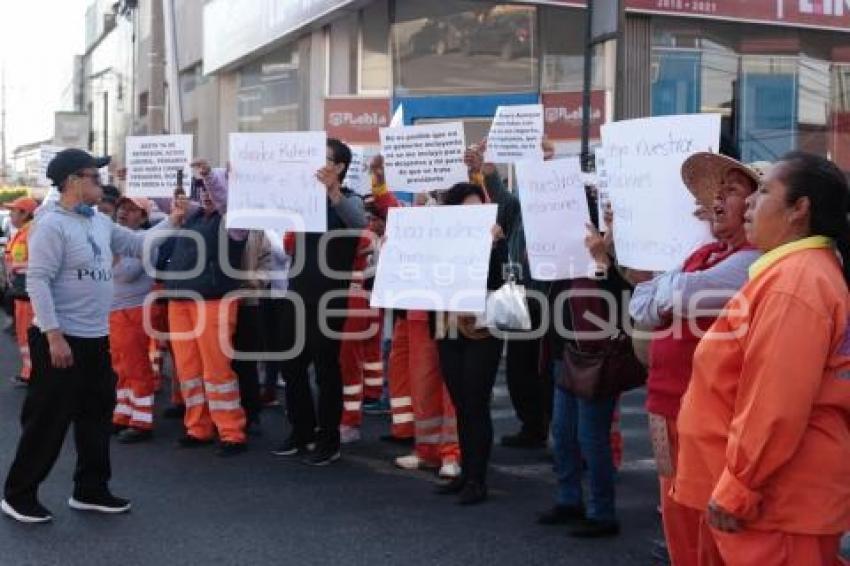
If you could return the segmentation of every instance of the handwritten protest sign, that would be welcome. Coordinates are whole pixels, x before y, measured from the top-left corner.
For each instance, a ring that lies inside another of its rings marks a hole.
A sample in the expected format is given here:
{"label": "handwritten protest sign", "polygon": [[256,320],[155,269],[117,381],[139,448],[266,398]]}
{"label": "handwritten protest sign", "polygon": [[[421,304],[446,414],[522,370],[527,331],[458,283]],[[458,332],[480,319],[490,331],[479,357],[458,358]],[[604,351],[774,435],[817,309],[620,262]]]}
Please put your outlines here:
{"label": "handwritten protest sign", "polygon": [[171,135],[167,136],[131,136],[126,138],[127,196],[156,197],[172,197],[176,184],[177,170],[183,170],[183,187],[188,195],[190,191],[191,172],[189,165],[192,159],[192,135]]}
{"label": "handwritten protest sign", "polygon": [[540,281],[548,281],[586,277],[593,273],[595,264],[584,243],[587,232],[586,225],[590,220],[580,162],[577,157],[541,162],[524,161],[517,163],[516,170],[531,277]]}
{"label": "handwritten protest sign", "polygon": [[604,232],[606,229],[604,222],[604,214],[605,210],[610,203],[610,197],[608,184],[607,169],[605,163],[605,156],[603,147],[598,147],[594,149],[595,157],[595,185],[597,192],[598,222],[600,231]]}
{"label": "handwritten protest sign", "polygon": [[539,104],[532,105],[521,105],[499,106],[490,130],[487,140],[487,150],[485,154],[485,161],[496,163],[512,163],[524,160],[542,161],[543,156],[541,145],[544,131],[543,106]]}
{"label": "handwritten protest sign", "polygon": [[664,271],[677,267],[697,247],[710,239],[709,226],[692,216],[695,209],[694,197],[686,190],[681,178],[681,166],[687,157],[698,151],[718,150],[720,130],[720,116],[708,114],[657,117],[612,123],[602,126],[603,153],[609,191],[615,217],[615,243],[619,262],[624,266],[648,271]]}
{"label": "handwritten protest sign", "polygon": [[371,179],[369,171],[369,164],[371,160],[377,153],[376,149],[368,149],[362,146],[350,145],[352,154],[352,158],[344,183],[347,188],[363,196],[371,194]]}
{"label": "handwritten protest sign", "polygon": [[229,178],[227,228],[262,229],[302,232],[324,232],[327,228],[327,190],[317,179],[316,172],[326,165],[326,132],[292,132],[288,133],[230,133],[229,156],[232,170]]}
{"label": "handwritten protest sign", "polygon": [[486,285],[492,241],[491,230],[496,221],[497,205],[492,205],[395,208],[390,209],[386,234],[387,239],[381,250],[371,300],[372,307],[454,312],[483,312],[485,307]]}
{"label": "handwritten protest sign", "polygon": [[390,189],[413,192],[425,192],[450,188],[455,183],[468,181],[468,171],[462,160],[465,147],[463,127],[459,122],[448,123],[380,129],[381,151],[384,157],[386,181]]}
{"label": "handwritten protest sign", "polygon": [[50,162],[55,156],[58,153],[66,148],[52,145],[41,145],[39,148],[40,161],[39,165],[38,184],[41,187],[49,187],[52,185],[52,181],[47,177],[47,168]]}

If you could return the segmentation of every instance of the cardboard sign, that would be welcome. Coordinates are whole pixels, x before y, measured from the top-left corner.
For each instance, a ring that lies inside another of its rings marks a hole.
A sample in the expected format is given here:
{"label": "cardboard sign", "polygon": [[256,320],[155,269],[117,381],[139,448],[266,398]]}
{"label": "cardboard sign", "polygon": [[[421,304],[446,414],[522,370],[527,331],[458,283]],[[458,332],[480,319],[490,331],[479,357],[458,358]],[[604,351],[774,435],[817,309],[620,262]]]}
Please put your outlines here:
{"label": "cardboard sign", "polygon": [[168,136],[131,136],[126,138],[126,163],[127,167],[126,194],[130,196],[167,198],[172,197],[176,187],[177,171],[183,170],[183,189],[190,194],[191,172],[190,167],[193,151],[193,135],[170,135]]}
{"label": "cardboard sign", "polygon": [[389,188],[394,191],[423,192],[448,189],[455,183],[468,181],[467,167],[463,164],[463,156],[465,148],[463,125],[459,122],[434,124],[393,128],[384,128],[380,130],[381,152],[384,157],[386,180]]}
{"label": "cardboard sign", "polygon": [[587,232],[586,225],[590,220],[580,162],[577,157],[534,163],[529,161],[517,163],[516,170],[531,278],[541,281],[549,281],[587,277],[593,273],[595,264],[584,243]]}
{"label": "cardboard sign", "polygon": [[487,140],[487,150],[484,157],[485,161],[495,163],[513,163],[524,160],[543,161],[542,141],[544,129],[543,106],[539,104],[533,105],[521,105],[499,106],[489,132]]}
{"label": "cardboard sign", "polygon": [[316,178],[317,171],[326,165],[326,132],[293,132],[289,133],[230,133],[229,155],[231,166],[229,182],[227,228],[264,229],[298,232],[324,232],[327,228],[327,190]]}
{"label": "cardboard sign", "polygon": [[371,307],[410,309],[432,311],[481,313],[485,310],[486,286],[492,242],[492,228],[496,221],[497,205],[492,205],[451,206],[390,208],[385,241],[381,249],[371,301]]}
{"label": "cardboard sign", "polygon": [[691,155],[700,151],[718,150],[720,134],[720,115],[696,114],[647,118],[606,124],[602,129],[604,163],[615,221],[614,234],[618,260],[621,265],[646,271],[665,271],[678,267],[696,247],[711,240],[708,224],[694,218],[695,200],[681,179],[681,165]]}

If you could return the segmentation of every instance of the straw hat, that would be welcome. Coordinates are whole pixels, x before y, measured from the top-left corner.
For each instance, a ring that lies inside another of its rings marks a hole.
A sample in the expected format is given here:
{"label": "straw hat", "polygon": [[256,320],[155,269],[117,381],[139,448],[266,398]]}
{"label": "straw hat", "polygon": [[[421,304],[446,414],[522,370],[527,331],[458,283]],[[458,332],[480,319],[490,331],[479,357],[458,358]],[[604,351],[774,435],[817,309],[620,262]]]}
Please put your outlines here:
{"label": "straw hat", "polygon": [[681,174],[683,181],[688,189],[702,205],[711,206],[715,193],[722,184],[729,171],[738,170],[749,178],[757,185],[761,183],[771,165],[767,162],[758,162],[748,165],[726,156],[719,154],[707,152],[700,152],[689,157],[682,165]]}

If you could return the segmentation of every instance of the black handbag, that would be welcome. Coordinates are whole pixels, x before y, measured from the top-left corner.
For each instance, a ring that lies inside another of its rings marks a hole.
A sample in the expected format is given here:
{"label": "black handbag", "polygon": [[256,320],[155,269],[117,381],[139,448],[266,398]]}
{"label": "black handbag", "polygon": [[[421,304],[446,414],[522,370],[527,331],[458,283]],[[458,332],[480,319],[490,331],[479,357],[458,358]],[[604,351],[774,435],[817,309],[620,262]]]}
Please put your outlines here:
{"label": "black handbag", "polygon": [[[607,340],[593,341],[593,348],[583,347],[578,340],[565,342],[563,354],[563,368],[560,376],[557,376],[557,384],[577,397],[588,400],[596,400],[615,397],[622,393],[646,385],[647,371],[635,354],[631,337],[621,328],[617,334]],[[568,302],[573,322],[577,320],[572,313],[572,298]]]}

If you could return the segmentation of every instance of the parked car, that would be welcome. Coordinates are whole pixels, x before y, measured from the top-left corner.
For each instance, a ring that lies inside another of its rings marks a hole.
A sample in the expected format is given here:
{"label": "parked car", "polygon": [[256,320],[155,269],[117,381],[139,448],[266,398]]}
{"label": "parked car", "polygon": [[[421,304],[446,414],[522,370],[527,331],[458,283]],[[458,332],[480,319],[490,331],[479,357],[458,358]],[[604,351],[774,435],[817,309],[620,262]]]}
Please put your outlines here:
{"label": "parked car", "polygon": [[448,52],[460,50],[463,39],[463,34],[454,23],[442,18],[437,18],[428,20],[421,28],[411,35],[408,41],[408,48],[407,52],[409,56],[419,56],[432,54],[443,55]]}
{"label": "parked car", "polygon": [[504,60],[510,60],[517,57],[531,55],[532,41],[532,22],[526,13],[487,15],[465,29],[462,51],[468,55],[483,53],[500,55]]}

